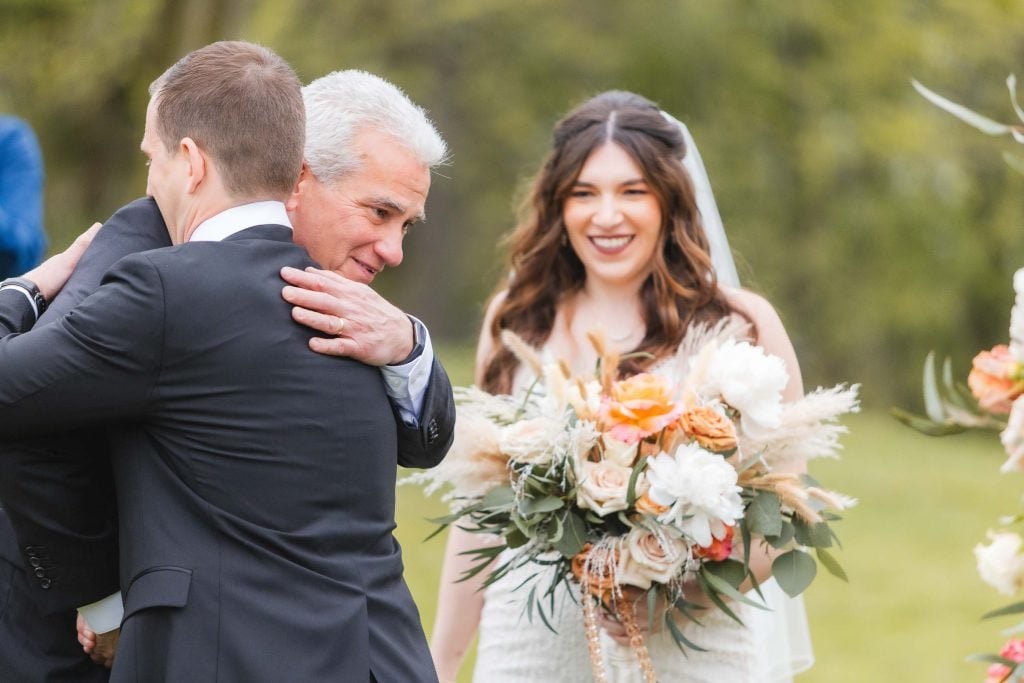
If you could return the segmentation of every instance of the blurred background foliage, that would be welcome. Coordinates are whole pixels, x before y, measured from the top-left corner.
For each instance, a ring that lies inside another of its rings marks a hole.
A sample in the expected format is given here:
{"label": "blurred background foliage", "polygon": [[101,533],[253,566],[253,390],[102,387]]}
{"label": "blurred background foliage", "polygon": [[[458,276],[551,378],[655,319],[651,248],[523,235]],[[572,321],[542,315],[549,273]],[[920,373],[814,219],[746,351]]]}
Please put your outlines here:
{"label": "blurred background foliage", "polygon": [[220,38],[241,38],[269,45],[291,62],[305,83],[334,69],[363,68],[396,82],[431,113],[452,148],[451,164],[436,175],[428,203],[428,222],[408,236],[405,265],[379,278],[386,296],[426,320],[439,342],[472,345],[485,299],[503,273],[499,238],[514,225],[517,199],[546,151],[552,124],[568,109],[598,91],[617,87],[642,93],[690,124],[707,164],[743,278],[776,305],[796,345],[808,387],[844,380],[863,382],[867,405],[918,405],[920,365],[929,348],[954,357],[964,373],[972,353],[1007,338],[1011,272],[1024,264],[1024,183],[999,158],[1008,140],[986,138],[928,104],[910,88],[910,77],[997,120],[1013,118],[1002,82],[1024,59],[1024,4],[1013,0],[861,0],[855,3],[737,0],[626,3],[610,0],[346,0],[0,0],[0,110],[23,116],[37,128],[47,165],[47,227],[53,250],[144,191],[144,166],[139,147],[149,82],[186,51]]}

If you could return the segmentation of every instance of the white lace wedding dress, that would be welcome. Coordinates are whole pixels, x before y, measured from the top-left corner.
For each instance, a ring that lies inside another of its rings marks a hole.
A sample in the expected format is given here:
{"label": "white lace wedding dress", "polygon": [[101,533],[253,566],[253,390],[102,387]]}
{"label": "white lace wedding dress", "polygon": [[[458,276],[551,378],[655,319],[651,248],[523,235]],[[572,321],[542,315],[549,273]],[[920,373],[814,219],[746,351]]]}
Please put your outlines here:
{"label": "white lace wedding dress", "polygon": [[[706,650],[681,652],[670,634],[664,630],[645,636],[658,681],[668,683],[785,683],[814,663],[803,601],[787,597],[772,579],[761,586],[769,611],[733,603],[732,610],[744,621],[742,626],[716,608],[700,615],[701,625],[687,624],[683,631],[688,639]],[[520,586],[544,566],[528,563],[510,572],[485,590],[473,681],[477,683],[589,683],[593,680],[577,586],[572,596],[563,582],[556,590],[554,615],[549,620],[556,633],[547,628],[534,611],[531,621],[523,608],[530,588]],[[602,632],[601,643],[609,683],[641,683],[643,678],[632,649],[618,645]],[[527,377],[516,377],[516,388],[530,385]],[[540,579],[538,594],[550,585],[550,580]],[[504,562],[512,551],[506,550],[498,561]]]}

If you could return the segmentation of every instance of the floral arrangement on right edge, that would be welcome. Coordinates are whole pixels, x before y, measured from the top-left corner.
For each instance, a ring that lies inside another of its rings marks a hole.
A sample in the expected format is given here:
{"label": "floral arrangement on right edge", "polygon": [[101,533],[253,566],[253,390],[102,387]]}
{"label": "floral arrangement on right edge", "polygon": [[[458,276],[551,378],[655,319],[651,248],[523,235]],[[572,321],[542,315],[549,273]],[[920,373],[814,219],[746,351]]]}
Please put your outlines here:
{"label": "floral arrangement on right edge", "polygon": [[[1002,473],[1024,472],[1024,271],[1023,267],[1014,274],[1015,302],[1011,312],[1009,342],[978,353],[973,361],[966,387],[954,380],[950,360],[945,360],[939,380],[933,353],[926,359],[924,375],[924,395],[927,417],[919,417],[898,409],[892,411],[898,419],[921,432],[935,436],[957,433],[970,429],[998,430],[1008,458],[1001,468]],[[979,576],[1002,594],[1013,596],[1024,587],[1024,538],[1011,528],[1024,522],[1024,513],[1000,519],[1003,529],[988,532],[988,543],[979,544],[974,548]],[[1024,636],[1024,622],[1008,630],[1011,636],[999,654],[975,654],[971,659],[990,662],[985,683],[1012,683],[1024,679]],[[913,87],[933,104],[987,135],[1009,135],[1018,143],[1024,144],[1024,125],[997,122],[945,98],[913,80]],[[1024,123],[1024,111],[1017,102],[1016,79],[1012,73],[1006,80],[1012,106],[1019,119]],[[1024,600],[985,614],[985,618],[1024,613]],[[1024,157],[1006,150],[1002,157],[1013,170],[1024,174]]]}

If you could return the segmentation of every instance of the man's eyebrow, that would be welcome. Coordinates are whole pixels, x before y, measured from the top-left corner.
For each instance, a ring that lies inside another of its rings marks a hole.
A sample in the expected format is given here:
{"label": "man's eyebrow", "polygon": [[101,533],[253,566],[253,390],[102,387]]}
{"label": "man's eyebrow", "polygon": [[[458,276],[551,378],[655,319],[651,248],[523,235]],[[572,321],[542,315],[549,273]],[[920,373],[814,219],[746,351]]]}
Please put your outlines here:
{"label": "man's eyebrow", "polygon": [[[406,208],[393,199],[388,197],[377,197],[370,201],[375,206],[386,208],[398,214],[405,214]],[[422,210],[418,215],[410,219],[410,223],[424,222],[427,219],[425,214]]]}

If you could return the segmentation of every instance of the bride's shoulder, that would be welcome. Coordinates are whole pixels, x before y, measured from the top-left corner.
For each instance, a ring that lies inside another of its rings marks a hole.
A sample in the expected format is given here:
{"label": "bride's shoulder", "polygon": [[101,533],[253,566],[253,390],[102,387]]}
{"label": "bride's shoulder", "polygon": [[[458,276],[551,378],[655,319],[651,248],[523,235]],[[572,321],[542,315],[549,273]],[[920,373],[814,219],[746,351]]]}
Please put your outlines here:
{"label": "bride's shoulder", "polygon": [[790,378],[786,394],[787,400],[793,400],[802,394],[802,382],[800,377],[799,366],[793,346],[780,317],[770,302],[762,296],[751,291],[736,287],[721,287],[721,291],[730,307],[749,321],[753,328],[754,341],[768,352],[781,358],[786,364]]}
{"label": "bride's shoulder", "polygon": [[760,332],[763,328],[781,326],[781,319],[772,304],[764,297],[751,291],[739,287],[721,286],[720,290],[731,308],[751,322],[754,328]]}

